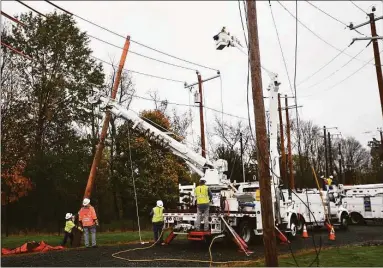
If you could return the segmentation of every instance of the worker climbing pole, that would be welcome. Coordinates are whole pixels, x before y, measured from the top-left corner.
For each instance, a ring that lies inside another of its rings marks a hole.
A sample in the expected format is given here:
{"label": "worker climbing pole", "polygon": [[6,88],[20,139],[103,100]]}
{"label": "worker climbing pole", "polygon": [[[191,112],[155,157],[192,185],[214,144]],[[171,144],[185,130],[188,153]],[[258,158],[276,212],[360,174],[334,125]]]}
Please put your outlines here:
{"label": "worker climbing pole", "polygon": [[[87,184],[85,191],[84,198],[90,198],[94,183],[96,175],[97,169],[101,159],[105,141],[109,125],[111,114],[108,110],[106,114],[101,132],[99,143],[98,143],[91,168]],[[130,36],[127,36],[121,57],[118,70],[114,82],[113,89],[111,95],[111,99],[115,99],[117,94],[118,88],[120,81],[122,72],[130,45]]]}

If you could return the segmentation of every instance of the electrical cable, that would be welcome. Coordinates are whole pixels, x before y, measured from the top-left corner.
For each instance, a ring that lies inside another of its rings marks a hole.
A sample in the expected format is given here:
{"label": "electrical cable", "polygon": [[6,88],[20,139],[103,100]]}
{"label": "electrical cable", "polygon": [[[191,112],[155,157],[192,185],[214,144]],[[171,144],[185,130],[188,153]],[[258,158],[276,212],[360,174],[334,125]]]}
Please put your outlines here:
{"label": "electrical cable", "polygon": [[[120,37],[126,39],[126,36],[124,36],[104,27],[97,24],[91,21],[73,13],[47,0],[43,0],[46,2],[64,12],[84,21],[85,21],[93,25],[110,33]],[[172,55],[146,45],[137,41],[131,39],[130,41],[137,44],[149,49],[170,57],[174,58],[178,60],[186,62],[193,65],[201,67],[207,69],[218,71],[219,70],[210,67],[192,62]]]}
{"label": "electrical cable", "polygon": [[352,1],[350,0],[350,1],[355,7],[361,11],[366,15],[368,15],[368,13],[366,12]]}
{"label": "electrical cable", "polygon": [[1,45],[2,45],[14,52],[30,60],[34,60],[31,57],[18,50],[7,44],[2,41],[1,40]]}
{"label": "electrical cable", "polygon": [[16,1],[23,5],[29,9],[42,16],[46,18],[46,15],[45,15],[38,11],[34,9],[28,5],[19,0],[14,0]]}
{"label": "electrical cable", "polygon": [[[347,28],[351,29],[351,27],[338,19],[324,11],[310,2],[310,1],[305,0],[306,2],[321,12],[334,20],[338,22]],[[366,36],[368,36],[360,32],[355,29],[352,30],[354,30],[361,35]]]}
{"label": "electrical cable", "polygon": [[[342,51],[342,50],[336,47],[317,34],[307,26],[299,20],[298,21],[298,22],[315,36],[323,42],[332,48],[340,52]],[[277,1],[292,17],[296,19],[296,17],[279,1]],[[345,52],[341,53],[348,56],[352,58],[353,56]],[[356,60],[363,62],[367,62],[358,58],[353,59]],[[368,62],[368,64],[374,65],[375,67],[375,64],[372,64]]]}
{"label": "electrical cable", "polygon": [[290,88],[291,91],[293,95],[294,95],[291,82],[290,77],[287,66],[287,63],[285,58],[284,55],[280,38],[276,24],[276,23],[272,9],[271,2],[272,1],[269,1],[269,5],[272,18],[273,22],[277,37],[281,53],[284,64],[285,69],[287,76]]}
{"label": "electrical cable", "polygon": [[[174,79],[158,76],[145,73],[132,70],[129,70],[124,68],[123,70],[129,72],[138,74],[154,78],[165,80],[173,82],[182,83],[186,83],[183,81]],[[91,55],[89,56],[99,61],[114,67],[117,67],[113,64],[108,62],[94,56]]]}
{"label": "electrical cable", "polygon": [[238,0],[239,13],[240,15],[242,28],[243,30],[244,36],[246,47],[248,47],[248,44],[245,30],[243,20],[241,8],[241,4],[240,0]]}
{"label": "electrical cable", "polygon": [[[357,73],[370,63],[370,62],[374,60],[374,58],[373,58],[368,61],[368,62],[363,65],[358,69],[348,76],[342,80],[332,86],[331,87],[321,91],[319,91],[310,95],[303,96],[300,98],[308,98],[317,95],[317,94],[325,92],[330,90],[342,83]],[[383,51],[382,49],[380,52],[381,54]]]}
{"label": "electrical cable", "polygon": [[[306,88],[307,89],[309,89],[318,85],[322,83],[334,75],[350,63],[351,63],[353,59],[351,59],[339,68],[324,78],[318,82]],[[361,54],[366,48],[365,46],[364,48],[355,55],[354,58]]]}

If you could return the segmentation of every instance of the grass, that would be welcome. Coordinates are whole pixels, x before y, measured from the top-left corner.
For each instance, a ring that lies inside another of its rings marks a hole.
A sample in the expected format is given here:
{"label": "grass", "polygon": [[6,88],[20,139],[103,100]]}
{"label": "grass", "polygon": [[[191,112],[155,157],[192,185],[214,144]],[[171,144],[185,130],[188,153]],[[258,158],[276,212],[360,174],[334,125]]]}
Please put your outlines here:
{"label": "grass", "polygon": [[[44,241],[50,245],[55,246],[59,245],[62,242],[63,236],[42,234],[43,235],[27,235],[23,236],[13,235],[6,237],[2,237],[1,242],[2,248],[7,248],[12,249],[18,247],[27,242],[34,241],[39,242]],[[101,245],[120,244],[132,242],[139,241],[139,232],[125,231],[127,232],[105,232],[96,234],[97,244]],[[153,233],[150,231],[141,231],[141,237],[143,241],[148,241],[153,240]],[[69,245],[69,240],[66,244]]]}
{"label": "grass", "polygon": [[[322,250],[319,256],[319,265],[322,267],[383,267],[383,245],[378,246],[354,246],[322,249]],[[296,258],[297,262],[300,267],[306,267],[310,265],[316,257],[315,252],[304,252],[300,254],[296,254]],[[279,257],[279,267],[296,267],[296,264],[291,255],[284,255]],[[261,261],[255,261],[245,265],[245,266],[252,267],[256,266],[260,267],[265,266],[263,260]],[[312,265],[316,267],[316,262]],[[239,264],[239,266],[244,266],[244,264]]]}

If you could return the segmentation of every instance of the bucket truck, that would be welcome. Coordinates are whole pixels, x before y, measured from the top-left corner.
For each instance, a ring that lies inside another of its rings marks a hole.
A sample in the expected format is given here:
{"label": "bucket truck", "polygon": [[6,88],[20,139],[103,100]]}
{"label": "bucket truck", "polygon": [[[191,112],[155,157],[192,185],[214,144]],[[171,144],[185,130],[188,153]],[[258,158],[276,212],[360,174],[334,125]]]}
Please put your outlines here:
{"label": "bucket truck", "polygon": [[359,224],[363,223],[367,221],[383,221],[383,184],[365,184],[363,185],[342,185],[341,189],[343,196],[342,202],[345,207],[349,210],[350,214],[350,219],[352,224]]}
{"label": "bucket truck", "polygon": [[[140,118],[134,111],[127,109],[95,89],[96,93],[88,98],[89,103],[100,103],[101,109],[107,109],[116,116],[133,122],[133,128],[145,133],[166,145],[174,154],[182,158],[189,167],[200,176],[204,178],[213,195],[210,205],[210,214],[209,221],[210,231],[208,235],[220,235],[235,230],[240,233],[241,238],[247,243],[255,237],[263,234],[259,193],[255,194],[243,191],[246,187],[246,183],[232,184],[226,175],[228,168],[227,161],[222,159],[212,162],[196,153],[185,145],[177,141],[164,132]],[[288,233],[293,237],[297,234],[297,214],[293,208],[293,203],[285,199],[280,189],[279,178],[279,157],[277,149],[277,96],[279,85],[276,74],[273,74],[272,80],[268,87],[270,93],[271,127],[270,141],[271,145],[271,171],[272,178],[271,187],[274,206],[275,223],[278,230]],[[177,209],[167,209],[164,214],[166,228],[172,228],[175,235],[187,235],[190,240],[198,240],[189,235],[194,230],[194,223],[197,217],[194,192],[196,185],[179,185],[179,201]]]}

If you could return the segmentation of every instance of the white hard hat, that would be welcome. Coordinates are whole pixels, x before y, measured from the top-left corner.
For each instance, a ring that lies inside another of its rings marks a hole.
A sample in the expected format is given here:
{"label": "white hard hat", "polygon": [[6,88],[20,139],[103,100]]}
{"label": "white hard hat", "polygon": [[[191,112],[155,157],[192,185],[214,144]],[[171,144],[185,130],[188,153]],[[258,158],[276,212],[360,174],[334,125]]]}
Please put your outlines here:
{"label": "white hard hat", "polygon": [[324,175],[322,175],[321,178],[324,178]]}
{"label": "white hard hat", "polygon": [[89,204],[90,203],[90,199],[86,198],[83,200],[83,206],[85,206]]}
{"label": "white hard hat", "polygon": [[69,219],[74,215],[70,213],[66,213],[65,218],[67,220]]}
{"label": "white hard hat", "polygon": [[332,179],[334,177],[331,175],[328,177]]}
{"label": "white hard hat", "polygon": [[206,182],[206,179],[202,177],[203,178],[200,178],[201,183],[202,181],[205,182]]}
{"label": "white hard hat", "polygon": [[158,200],[156,204],[157,204],[158,207],[163,207],[163,202],[160,200]]}

